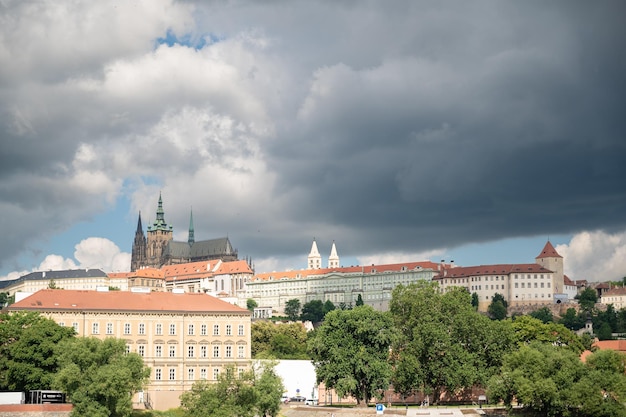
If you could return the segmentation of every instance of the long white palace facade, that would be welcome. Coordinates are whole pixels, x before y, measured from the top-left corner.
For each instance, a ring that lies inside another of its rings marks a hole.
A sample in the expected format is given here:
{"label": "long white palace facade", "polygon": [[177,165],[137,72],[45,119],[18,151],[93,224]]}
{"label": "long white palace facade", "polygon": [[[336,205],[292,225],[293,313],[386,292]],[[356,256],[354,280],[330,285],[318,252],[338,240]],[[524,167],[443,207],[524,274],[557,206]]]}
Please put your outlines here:
{"label": "long white palace facade", "polygon": [[458,266],[451,263],[425,261],[363,266],[340,267],[340,261],[334,241],[325,269],[315,239],[307,259],[307,269],[256,273],[245,260],[229,261],[213,260],[143,269],[127,273],[105,273],[99,270],[56,271],[32,273],[11,282],[0,282],[0,291],[12,294],[19,291],[31,293],[47,288],[53,280],[57,288],[92,290],[105,286],[124,291],[159,291],[209,294],[245,308],[249,299],[256,301],[255,319],[283,313],[288,300],[297,299],[303,304],[313,300],[329,301],[336,305],[354,306],[359,297],[367,304],[379,310],[387,310],[393,289],[400,284],[406,285],[420,281],[435,281],[443,291],[460,286],[478,295],[480,311],[485,311],[495,293],[501,294],[511,306],[553,304],[569,302],[577,295],[577,287],[563,272],[563,259],[548,240],[533,264],[501,264],[470,266]]}

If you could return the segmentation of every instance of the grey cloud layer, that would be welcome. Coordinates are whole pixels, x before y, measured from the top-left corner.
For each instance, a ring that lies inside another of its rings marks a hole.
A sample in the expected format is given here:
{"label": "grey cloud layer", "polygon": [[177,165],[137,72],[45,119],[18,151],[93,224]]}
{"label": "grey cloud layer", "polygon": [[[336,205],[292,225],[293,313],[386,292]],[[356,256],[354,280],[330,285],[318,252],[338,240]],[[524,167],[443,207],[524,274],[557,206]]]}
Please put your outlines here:
{"label": "grey cloud layer", "polygon": [[[166,195],[168,221],[186,227],[190,205],[194,207],[196,229],[210,236],[228,233],[243,253],[259,257],[299,254],[313,237],[341,242],[342,251],[356,255],[399,250],[414,251],[507,237],[576,232],[585,229],[622,230],[626,225],[626,153],[624,109],[626,62],[623,2],[523,2],[392,2],[214,2],[137,2],[116,11],[117,3],[83,4],[76,10],[45,2],[3,2],[1,12],[0,97],[0,207],[7,236],[0,249],[5,262],[36,239],[59,231],[110,206],[121,193],[130,193],[134,208],[152,214],[158,189]],[[155,44],[167,32],[216,38],[201,49]]]}

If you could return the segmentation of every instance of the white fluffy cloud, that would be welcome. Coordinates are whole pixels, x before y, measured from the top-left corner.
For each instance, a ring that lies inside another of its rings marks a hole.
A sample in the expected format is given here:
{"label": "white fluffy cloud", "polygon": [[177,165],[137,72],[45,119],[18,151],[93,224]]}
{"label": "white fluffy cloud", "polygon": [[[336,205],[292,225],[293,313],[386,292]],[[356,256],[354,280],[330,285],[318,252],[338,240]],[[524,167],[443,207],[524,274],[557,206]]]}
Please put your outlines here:
{"label": "white fluffy cloud", "polygon": [[619,281],[626,275],[626,231],[619,233],[612,234],[600,231],[576,233],[568,245],[557,245],[555,249],[564,259],[564,271],[571,279],[578,280],[585,279],[589,281]]}

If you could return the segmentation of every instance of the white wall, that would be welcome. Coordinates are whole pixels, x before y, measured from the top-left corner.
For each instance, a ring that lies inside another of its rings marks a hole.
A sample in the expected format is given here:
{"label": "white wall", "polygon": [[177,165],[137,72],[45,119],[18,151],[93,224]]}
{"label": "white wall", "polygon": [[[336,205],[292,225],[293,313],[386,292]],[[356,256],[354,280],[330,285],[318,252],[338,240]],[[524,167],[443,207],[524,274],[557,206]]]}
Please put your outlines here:
{"label": "white wall", "polygon": [[318,398],[316,382],[316,376],[314,366],[310,360],[280,360],[275,368],[278,375],[282,378],[286,393],[290,398],[298,395],[308,398]]}

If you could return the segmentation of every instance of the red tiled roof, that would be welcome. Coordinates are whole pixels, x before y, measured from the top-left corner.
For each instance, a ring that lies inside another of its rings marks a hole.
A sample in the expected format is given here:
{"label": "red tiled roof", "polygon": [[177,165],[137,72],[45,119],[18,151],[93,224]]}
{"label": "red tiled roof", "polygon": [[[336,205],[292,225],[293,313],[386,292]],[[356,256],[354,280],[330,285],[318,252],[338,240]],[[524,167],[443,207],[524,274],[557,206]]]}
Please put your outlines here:
{"label": "red tiled roof", "polygon": [[594,342],[593,346],[597,347],[597,348],[602,350],[607,349],[618,351],[626,353],[626,340],[605,340],[603,341],[598,341]]}
{"label": "red tiled roof", "polygon": [[375,273],[394,272],[400,272],[404,270],[430,269],[437,270],[439,264],[429,261],[424,261],[420,262],[415,262],[391,264],[364,266],[358,266],[331,268],[312,269],[281,271],[255,274],[251,281],[266,281],[271,279],[275,280],[286,279],[294,279],[326,275],[334,272],[340,274],[368,273],[377,272]]}
{"label": "red tiled roof", "polygon": [[432,279],[437,280],[445,278],[459,278],[475,276],[494,275],[509,275],[513,273],[550,273],[551,271],[537,264],[531,263],[533,264],[503,264],[487,265],[447,268],[442,271],[435,277]]}
{"label": "red tiled roof", "polygon": [[604,292],[602,296],[622,295],[626,295],[626,288],[624,287],[616,287]]}
{"label": "red tiled roof", "polygon": [[163,266],[161,271],[164,271],[166,281],[171,282],[175,279],[179,281],[189,279],[211,277],[215,275],[242,273],[252,274],[253,271],[245,260],[241,260],[225,262],[218,260],[213,260],[209,261],[204,261],[189,263]]}
{"label": "red tiled roof", "polygon": [[113,291],[105,292],[81,290],[60,290],[44,289],[8,307],[9,310],[33,310],[37,311],[72,310],[107,311],[127,311],[192,312],[198,313],[209,312],[223,312],[245,314],[251,313],[247,310],[206,294],[198,293],[188,293],[180,294],[165,292],[135,293],[126,291]]}
{"label": "red tiled roof", "polygon": [[574,281],[573,281],[566,275],[564,275],[564,285],[573,286],[575,286],[576,285]]}
{"label": "red tiled roof", "polygon": [[544,247],[540,254],[535,258],[537,259],[542,258],[553,257],[562,258],[562,256],[558,254],[558,253],[553,246],[550,241],[547,241],[547,242]]}

